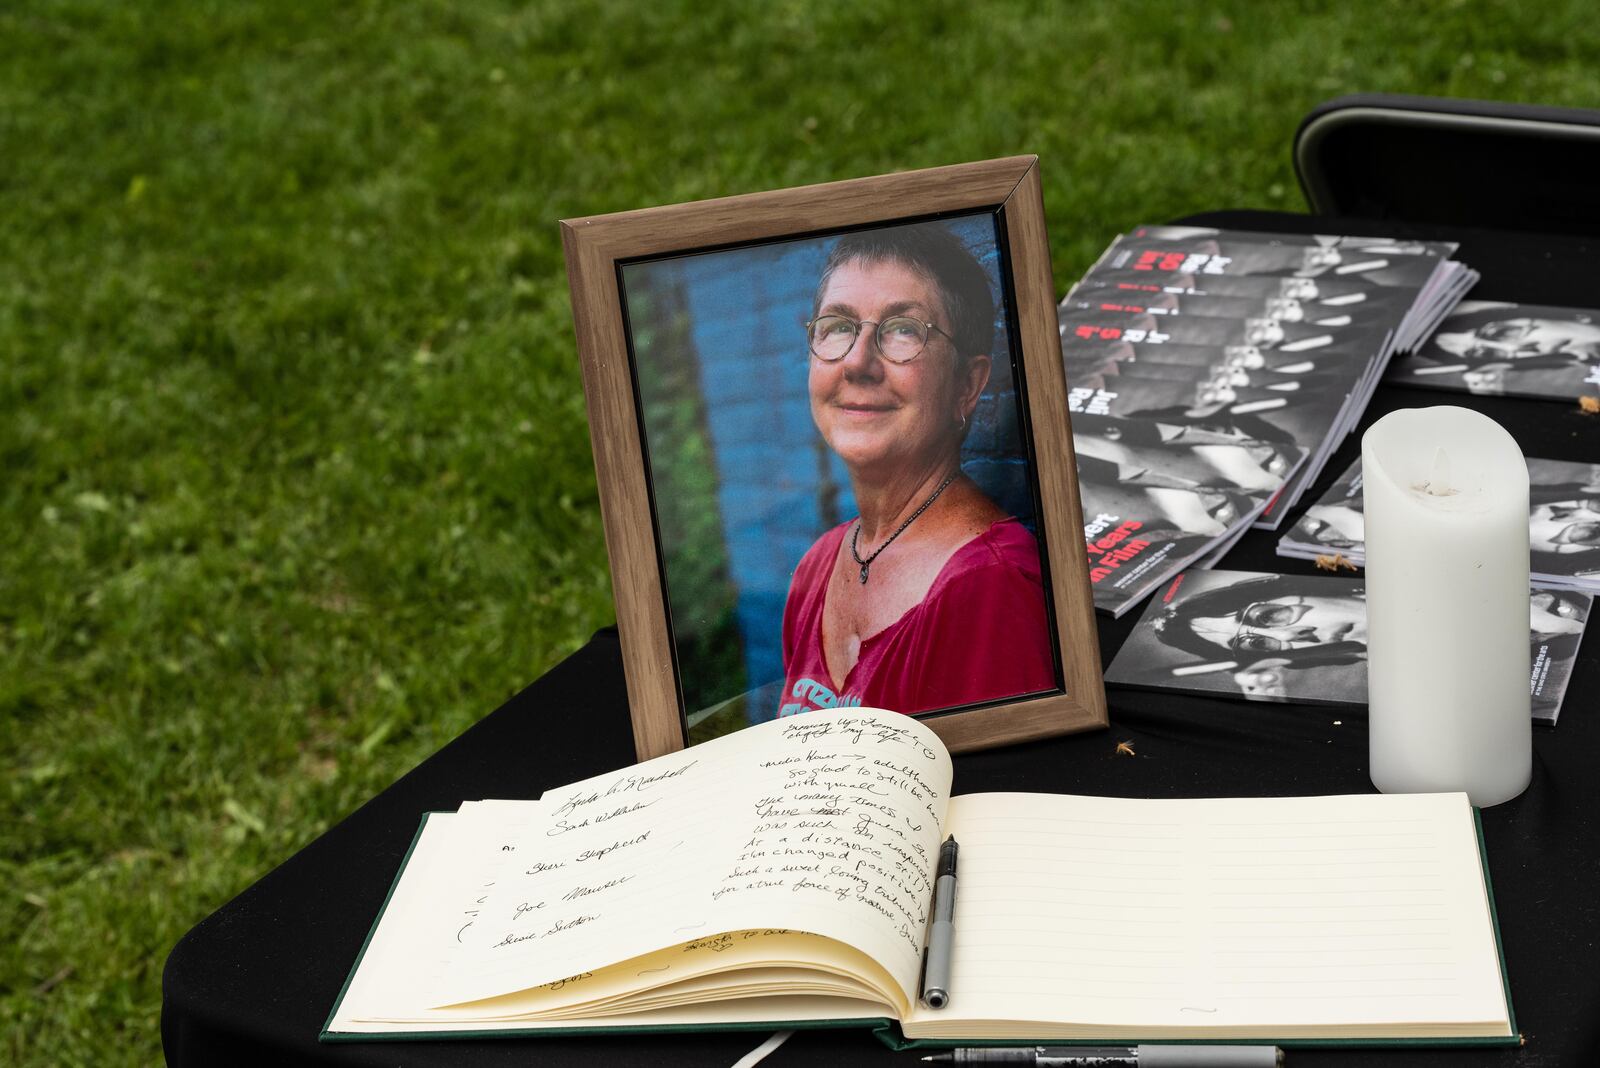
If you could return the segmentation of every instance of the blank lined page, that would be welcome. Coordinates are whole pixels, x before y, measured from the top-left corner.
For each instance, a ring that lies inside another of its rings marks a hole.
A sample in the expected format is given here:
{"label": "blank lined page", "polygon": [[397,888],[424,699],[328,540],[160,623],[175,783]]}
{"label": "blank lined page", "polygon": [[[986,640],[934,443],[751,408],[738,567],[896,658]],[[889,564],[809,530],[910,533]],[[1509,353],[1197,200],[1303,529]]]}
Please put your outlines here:
{"label": "blank lined page", "polygon": [[[1046,1021],[1107,1027],[1150,1038],[1199,1030],[1220,1035],[1375,1034],[1508,1032],[1506,1008],[1471,811],[1463,794],[1231,799],[1137,800],[1030,794],[985,794],[952,798],[947,827],[961,843],[952,1003],[942,1014],[919,1010],[917,1023],[944,1032],[959,1021]],[[1041,1033],[1002,1025],[985,1028],[998,1036]]]}

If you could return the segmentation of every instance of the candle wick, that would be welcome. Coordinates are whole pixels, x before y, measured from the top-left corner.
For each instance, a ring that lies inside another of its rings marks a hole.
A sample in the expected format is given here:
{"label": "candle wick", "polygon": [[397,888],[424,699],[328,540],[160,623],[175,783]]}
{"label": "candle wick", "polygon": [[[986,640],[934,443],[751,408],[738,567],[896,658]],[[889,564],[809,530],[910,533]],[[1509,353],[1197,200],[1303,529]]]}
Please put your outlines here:
{"label": "candle wick", "polygon": [[1415,484],[1413,488],[1420,492],[1425,492],[1432,496],[1448,496],[1458,494],[1457,490],[1451,486],[1451,474],[1448,456],[1442,447],[1437,447],[1434,454],[1429,477],[1419,484]]}

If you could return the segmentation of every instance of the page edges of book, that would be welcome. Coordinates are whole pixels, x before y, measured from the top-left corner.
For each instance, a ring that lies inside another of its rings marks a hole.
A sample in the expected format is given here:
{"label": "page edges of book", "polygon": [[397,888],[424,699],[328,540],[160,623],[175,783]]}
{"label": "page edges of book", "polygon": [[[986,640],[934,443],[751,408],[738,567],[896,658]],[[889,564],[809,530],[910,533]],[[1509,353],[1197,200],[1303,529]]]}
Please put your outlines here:
{"label": "page edges of book", "polygon": [[[485,905],[485,939],[456,953],[455,975],[437,989],[437,1005],[460,1005],[540,986],[554,970],[574,965],[572,975],[720,933],[768,930],[810,932],[864,951],[894,977],[899,1001],[913,998],[925,897],[952,774],[948,754],[931,731],[913,719],[885,710],[845,708],[767,723],[673,754],[545,793],[544,819],[566,821],[528,830],[525,871],[494,887]],[[882,901],[898,896],[903,899],[899,935]],[[581,904],[587,930],[563,917]],[[574,869],[582,869],[586,883],[568,888]],[[636,894],[649,909],[626,907]]]}
{"label": "page edges of book", "polygon": [[349,994],[367,960],[368,953],[390,913],[390,908],[399,892],[406,873],[429,831],[430,823],[436,832],[456,814],[447,812],[425,812],[419,820],[417,828],[400,862],[393,879],[329,1013],[318,1038],[325,1039],[331,1034],[342,1033],[335,1028],[335,1022],[339,1019]]}
{"label": "page edges of book", "polygon": [[1473,831],[1477,845],[1489,924],[1493,935],[1495,954],[1499,969],[1505,1014],[1511,1036],[1521,1038],[1517,1023],[1511,994],[1510,977],[1505,958],[1504,946],[1488,860],[1487,846],[1484,839],[1481,810],[1473,806],[1472,811]]}

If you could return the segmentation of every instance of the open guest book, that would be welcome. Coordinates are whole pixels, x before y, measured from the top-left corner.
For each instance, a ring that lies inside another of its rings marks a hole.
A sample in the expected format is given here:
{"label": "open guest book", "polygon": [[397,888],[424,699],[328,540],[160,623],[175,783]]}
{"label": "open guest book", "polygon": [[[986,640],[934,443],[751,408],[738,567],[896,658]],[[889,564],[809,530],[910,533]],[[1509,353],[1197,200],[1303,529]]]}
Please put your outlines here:
{"label": "open guest book", "polygon": [[[1462,794],[1163,800],[1015,793],[951,796],[952,761],[937,737],[918,721],[892,712],[853,707],[782,719],[546,793],[539,802],[483,801],[427,816],[321,1037],[335,1040],[600,1030],[868,1026],[893,1045],[1006,1040],[1194,1040],[1516,1042],[1474,812]],[[939,845],[950,834],[960,843],[949,1005],[936,1011],[919,1003],[919,982]]]}

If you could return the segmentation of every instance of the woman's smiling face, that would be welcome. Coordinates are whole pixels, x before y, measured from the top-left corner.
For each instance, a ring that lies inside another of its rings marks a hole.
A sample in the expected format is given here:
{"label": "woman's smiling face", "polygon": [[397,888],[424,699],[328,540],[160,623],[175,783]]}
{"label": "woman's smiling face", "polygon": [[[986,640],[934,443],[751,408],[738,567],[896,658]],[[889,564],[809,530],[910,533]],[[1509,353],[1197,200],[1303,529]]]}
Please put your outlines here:
{"label": "woman's smiling face", "polygon": [[[938,286],[926,276],[898,262],[850,260],[834,270],[818,302],[817,315],[840,315],[864,323],[846,355],[833,362],[810,357],[809,391],[812,416],[825,441],[854,473],[888,477],[925,468],[934,457],[959,448],[962,422],[988,378],[989,356],[979,354],[961,362],[948,335],[954,328]],[[933,323],[922,352],[907,363],[893,363],[879,353],[875,340],[876,324],[898,315]]]}

